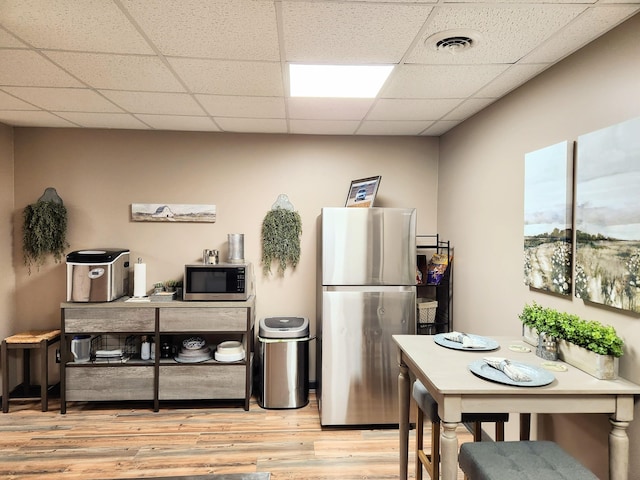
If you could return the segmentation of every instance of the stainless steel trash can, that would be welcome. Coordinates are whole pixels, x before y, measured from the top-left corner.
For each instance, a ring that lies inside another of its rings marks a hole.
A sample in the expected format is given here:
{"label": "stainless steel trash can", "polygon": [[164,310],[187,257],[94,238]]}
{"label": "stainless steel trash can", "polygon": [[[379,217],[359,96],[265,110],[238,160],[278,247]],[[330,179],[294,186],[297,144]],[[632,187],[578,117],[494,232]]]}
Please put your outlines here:
{"label": "stainless steel trash can", "polygon": [[261,407],[267,409],[278,409],[299,408],[307,405],[309,389],[309,320],[304,317],[268,317],[260,320],[259,324],[258,345],[258,363],[260,371],[258,375],[258,402]]}

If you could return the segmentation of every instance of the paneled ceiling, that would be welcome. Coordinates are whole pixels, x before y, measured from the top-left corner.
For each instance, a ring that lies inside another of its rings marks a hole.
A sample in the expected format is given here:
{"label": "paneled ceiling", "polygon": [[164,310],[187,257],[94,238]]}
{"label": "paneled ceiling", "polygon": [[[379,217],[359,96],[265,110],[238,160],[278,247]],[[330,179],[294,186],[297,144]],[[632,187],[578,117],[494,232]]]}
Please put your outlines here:
{"label": "paneled ceiling", "polygon": [[[359,135],[440,135],[640,11],[640,0],[514,0],[492,1],[468,0],[81,0],[0,0],[0,122],[14,126]],[[292,98],[288,95],[288,63],[365,64],[392,64],[396,67],[376,99],[338,99]],[[437,41],[454,37],[463,41],[437,48]]]}

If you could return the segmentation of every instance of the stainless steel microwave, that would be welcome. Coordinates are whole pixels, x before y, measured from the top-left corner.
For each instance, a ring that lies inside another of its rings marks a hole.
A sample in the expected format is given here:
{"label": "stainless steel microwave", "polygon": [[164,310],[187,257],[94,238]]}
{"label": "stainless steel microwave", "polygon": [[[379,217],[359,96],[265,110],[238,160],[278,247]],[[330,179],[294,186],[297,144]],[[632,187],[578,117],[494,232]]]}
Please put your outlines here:
{"label": "stainless steel microwave", "polygon": [[183,301],[246,301],[252,293],[253,287],[253,278],[251,264],[194,264],[185,266],[183,289]]}

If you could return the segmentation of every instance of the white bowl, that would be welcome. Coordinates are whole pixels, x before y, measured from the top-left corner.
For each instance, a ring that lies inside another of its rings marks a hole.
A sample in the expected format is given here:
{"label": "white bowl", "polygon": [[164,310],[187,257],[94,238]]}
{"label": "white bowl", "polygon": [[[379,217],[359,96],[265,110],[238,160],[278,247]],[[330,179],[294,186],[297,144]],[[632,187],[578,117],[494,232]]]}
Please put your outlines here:
{"label": "white bowl", "polygon": [[236,354],[236,355],[241,353],[244,354],[244,349],[242,343],[238,341],[227,341],[220,343],[217,347],[216,352],[225,355]]}
{"label": "white bowl", "polygon": [[245,358],[245,352],[243,351],[236,353],[228,353],[217,351],[214,355],[215,360],[221,362],[234,362],[242,360]]}

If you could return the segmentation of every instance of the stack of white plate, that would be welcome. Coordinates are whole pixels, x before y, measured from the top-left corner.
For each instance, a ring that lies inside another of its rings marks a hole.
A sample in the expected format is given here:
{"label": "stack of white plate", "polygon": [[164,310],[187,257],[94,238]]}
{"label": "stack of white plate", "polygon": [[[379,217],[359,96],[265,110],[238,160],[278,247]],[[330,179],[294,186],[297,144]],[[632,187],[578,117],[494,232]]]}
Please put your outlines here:
{"label": "stack of white plate", "polygon": [[238,341],[226,341],[221,343],[217,346],[216,351],[214,355],[215,360],[222,362],[233,362],[243,360],[245,357],[245,352],[242,343]]}
{"label": "stack of white plate", "polygon": [[196,363],[205,361],[211,359],[211,348],[207,346],[205,340],[200,337],[191,337],[184,340],[183,345],[175,359],[178,363]]}

